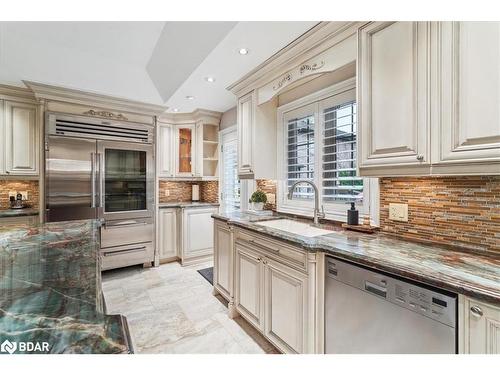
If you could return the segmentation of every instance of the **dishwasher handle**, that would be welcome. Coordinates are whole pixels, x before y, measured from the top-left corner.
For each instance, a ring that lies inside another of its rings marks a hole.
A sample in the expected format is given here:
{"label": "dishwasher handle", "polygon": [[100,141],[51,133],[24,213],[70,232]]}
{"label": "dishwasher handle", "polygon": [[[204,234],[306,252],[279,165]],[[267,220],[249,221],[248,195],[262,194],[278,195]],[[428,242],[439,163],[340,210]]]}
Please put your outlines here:
{"label": "dishwasher handle", "polygon": [[369,281],[365,280],[364,285],[364,287],[365,291],[369,292],[383,298],[387,298],[387,288],[385,287],[380,286]]}

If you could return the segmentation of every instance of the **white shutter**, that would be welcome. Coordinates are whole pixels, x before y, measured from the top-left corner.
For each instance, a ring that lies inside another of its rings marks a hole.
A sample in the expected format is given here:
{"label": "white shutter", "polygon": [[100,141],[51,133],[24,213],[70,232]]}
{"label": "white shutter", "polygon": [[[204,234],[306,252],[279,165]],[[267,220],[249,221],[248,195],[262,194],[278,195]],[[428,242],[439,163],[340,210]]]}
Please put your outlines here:
{"label": "white shutter", "polygon": [[323,143],[322,176],[323,200],[326,203],[342,202],[355,200],[360,201],[363,199],[363,179],[357,176],[356,172],[357,160],[356,146],[357,138],[356,111],[356,102],[352,100],[347,102],[327,108],[323,109]]}
{"label": "white shutter", "polygon": [[240,193],[240,182],[238,178],[237,165],[237,140],[225,141],[222,145],[223,167],[223,175],[222,198],[225,209],[239,210],[241,204]]}
{"label": "white shutter", "polygon": [[[289,119],[287,123],[286,165],[287,187],[289,189],[293,183],[299,180],[309,180],[313,181],[314,177],[314,172],[315,156],[314,152],[315,146],[315,130],[314,114],[305,117]],[[313,199],[313,189],[308,185],[298,185],[294,191],[294,199]]]}

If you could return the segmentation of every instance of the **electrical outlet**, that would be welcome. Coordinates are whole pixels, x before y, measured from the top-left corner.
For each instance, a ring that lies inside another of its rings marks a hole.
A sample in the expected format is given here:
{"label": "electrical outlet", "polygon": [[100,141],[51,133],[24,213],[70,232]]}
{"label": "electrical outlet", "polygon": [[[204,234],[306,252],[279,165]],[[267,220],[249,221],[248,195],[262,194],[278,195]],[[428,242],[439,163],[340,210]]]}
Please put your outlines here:
{"label": "electrical outlet", "polygon": [[10,201],[10,197],[14,197],[15,200],[16,198],[17,192],[15,191],[9,191],[9,199]]}
{"label": "electrical outlet", "polygon": [[28,192],[26,191],[22,191],[20,192],[22,196],[22,200],[28,200]]}
{"label": "electrical outlet", "polygon": [[168,189],[164,189],[164,196],[166,197],[170,196],[170,190]]}
{"label": "electrical outlet", "polygon": [[390,203],[389,206],[389,219],[391,220],[404,222],[408,222],[408,204],[402,204]]}

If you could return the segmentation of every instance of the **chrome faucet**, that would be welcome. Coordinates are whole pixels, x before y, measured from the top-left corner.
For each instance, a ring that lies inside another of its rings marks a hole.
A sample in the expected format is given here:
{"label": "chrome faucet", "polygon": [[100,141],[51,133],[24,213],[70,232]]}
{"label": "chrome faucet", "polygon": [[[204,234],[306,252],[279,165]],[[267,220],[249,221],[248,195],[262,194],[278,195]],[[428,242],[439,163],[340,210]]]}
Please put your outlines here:
{"label": "chrome faucet", "polygon": [[314,200],[315,205],[314,212],[314,220],[313,218],[314,225],[318,225],[319,223],[318,219],[321,218],[325,218],[325,215],[323,206],[322,205],[322,210],[320,213],[319,206],[319,194],[317,186],[312,182],[308,180],[299,180],[292,184],[292,185],[289,190],[288,195],[288,199],[292,201],[293,195],[293,193],[296,186],[297,185],[301,183],[306,183],[312,186],[314,190],[314,196],[315,202]]}

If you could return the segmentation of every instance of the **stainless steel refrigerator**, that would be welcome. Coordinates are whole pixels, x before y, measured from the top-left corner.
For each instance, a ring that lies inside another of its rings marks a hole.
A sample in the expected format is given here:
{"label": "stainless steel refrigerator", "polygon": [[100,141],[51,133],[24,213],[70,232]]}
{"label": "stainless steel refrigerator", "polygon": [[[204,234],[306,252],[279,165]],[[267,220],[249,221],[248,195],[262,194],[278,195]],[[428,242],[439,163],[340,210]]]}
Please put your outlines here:
{"label": "stainless steel refrigerator", "polygon": [[45,158],[45,218],[47,222],[88,219],[100,219],[102,223],[100,239],[101,243],[102,269],[107,269],[152,262],[154,258],[154,139],[154,127],[150,125],[128,122],[53,113],[48,113],[46,119]]}

